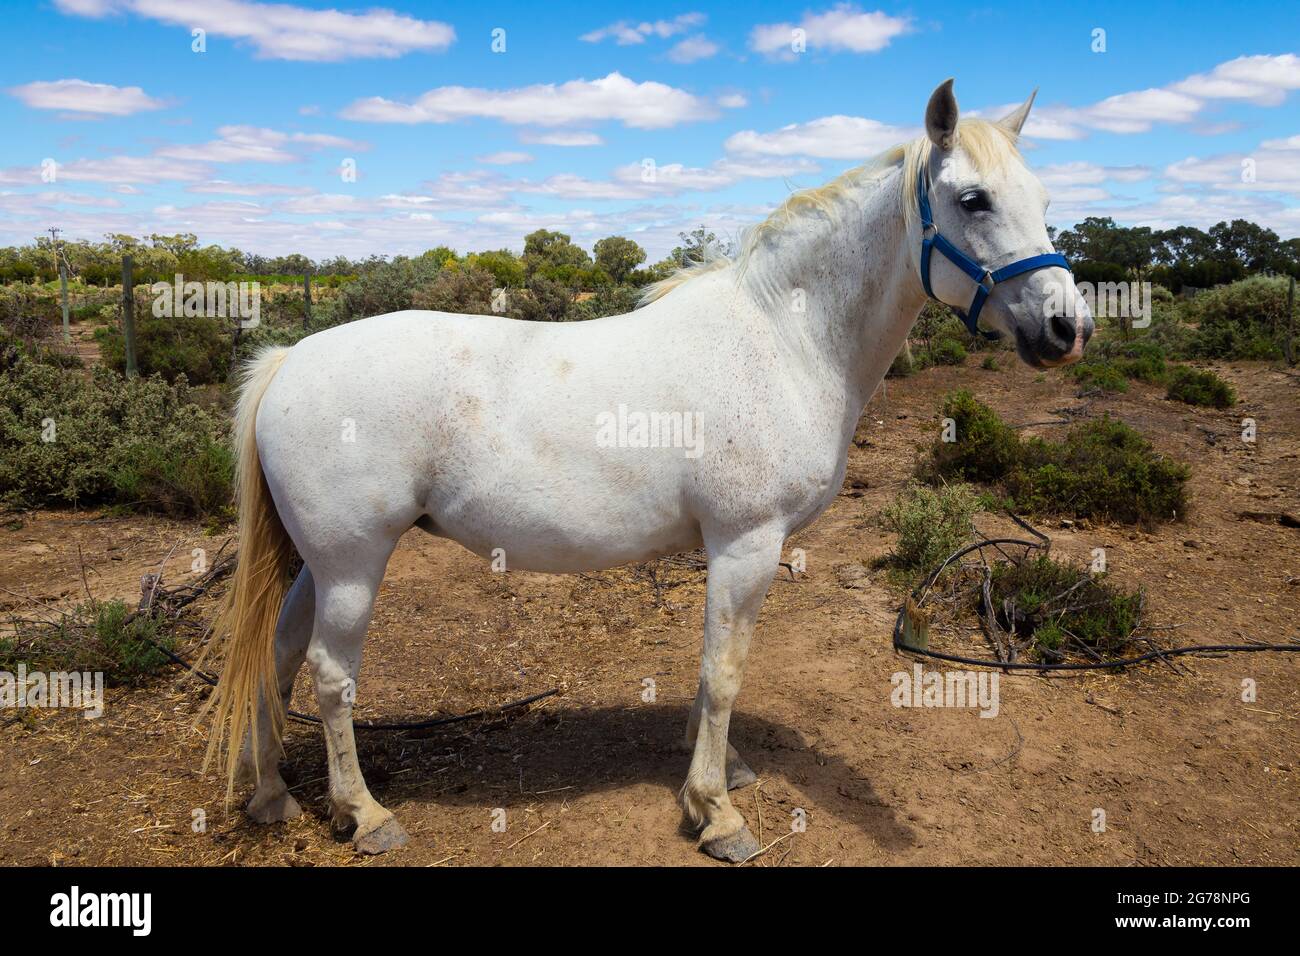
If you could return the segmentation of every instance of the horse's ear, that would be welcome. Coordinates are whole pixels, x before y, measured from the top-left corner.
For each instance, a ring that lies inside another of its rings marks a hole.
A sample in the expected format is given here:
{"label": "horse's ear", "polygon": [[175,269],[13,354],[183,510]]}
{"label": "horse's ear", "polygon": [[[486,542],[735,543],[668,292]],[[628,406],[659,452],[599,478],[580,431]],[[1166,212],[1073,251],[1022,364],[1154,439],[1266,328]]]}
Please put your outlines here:
{"label": "horse's ear", "polygon": [[1009,114],[997,121],[999,125],[1019,135],[1028,116],[1038,91],[1036,88],[1024,103]]}
{"label": "horse's ear", "polygon": [[959,115],[958,105],[953,92],[953,79],[949,78],[938,86],[933,92],[926,109],[925,124],[927,135],[934,145],[943,150],[951,149],[954,142]]}

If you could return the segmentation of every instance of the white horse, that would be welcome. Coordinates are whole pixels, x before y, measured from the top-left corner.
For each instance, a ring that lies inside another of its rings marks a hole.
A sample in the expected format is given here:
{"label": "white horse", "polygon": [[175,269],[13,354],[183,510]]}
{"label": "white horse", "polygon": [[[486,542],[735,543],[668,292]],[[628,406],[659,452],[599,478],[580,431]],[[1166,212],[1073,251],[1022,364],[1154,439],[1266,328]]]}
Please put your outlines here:
{"label": "white horse", "polygon": [[[964,309],[978,290],[967,266],[935,256],[923,283],[922,244],[934,228],[979,264],[1036,263],[989,294],[982,316],[1000,333],[1014,336],[1022,359],[1040,368],[1078,360],[1093,324],[1066,268],[1037,261],[1052,249],[1042,220],[1047,196],[1014,147],[1034,97],[1001,121],[961,120],[949,79],[932,94],[925,115],[926,136],[814,190],[796,194],[749,234],[736,260],[714,261],[652,287],[637,312],[580,323],[550,324],[422,311],[399,312],[335,327],[260,355],[247,366],[237,410],[241,560],[216,633],[229,635],[225,667],[213,700],[212,753],[225,745],[230,789],[241,770],[257,781],[247,812],[262,823],[300,814],[278,770],[283,710],[303,659],[309,663],[325,731],[334,826],[352,829],[356,849],[374,854],[406,843],[404,828],[371,796],[359,768],[351,715],[366,629],[387,562],[400,536],[414,525],[484,556],[504,556],[508,568],[552,572],[603,569],[704,546],[708,569],[702,665],[685,739],[693,754],[679,802],[709,855],[741,862],[760,849],[727,791],[755,778],[728,742],[728,728],[756,619],[789,535],[810,524],[836,497],[846,470],[846,452],[862,410],[901,347],[930,290],[942,302]],[[306,564],[290,588],[286,569],[294,546]],[[918,214],[918,186],[926,191],[935,226]],[[690,443],[680,440],[682,421],[697,426]]]}

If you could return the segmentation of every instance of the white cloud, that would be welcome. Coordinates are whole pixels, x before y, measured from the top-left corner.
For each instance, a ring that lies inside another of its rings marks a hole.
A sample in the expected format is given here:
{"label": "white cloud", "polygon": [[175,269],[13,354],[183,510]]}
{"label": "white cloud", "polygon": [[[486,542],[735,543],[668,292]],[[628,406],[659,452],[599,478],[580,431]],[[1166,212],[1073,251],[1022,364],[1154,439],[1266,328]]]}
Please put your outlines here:
{"label": "white cloud", "polygon": [[748,130],[733,134],[724,143],[728,152],[744,154],[779,156],[803,155],[831,159],[867,159],[898,143],[914,138],[920,133],[919,129],[893,126],[869,119],[840,115],[833,115],[802,123],[791,124],[766,134]]}
{"label": "white cloud", "polygon": [[1275,230],[1284,238],[1300,235],[1300,208],[1258,195],[1223,193],[1211,194],[1187,192],[1162,196],[1152,201],[1140,203],[1092,203],[1073,208],[1052,206],[1053,223],[1070,224],[1086,216],[1109,216],[1121,223],[1158,229],[1169,229],[1184,224],[1206,229],[1222,221],[1245,219]]}
{"label": "white cloud", "polygon": [[363,151],[369,148],[366,144],[327,134],[287,133],[270,129],[241,125],[231,125],[217,128],[219,139],[200,144],[181,144],[157,149],[156,156],[198,162],[223,163],[252,162],[283,163],[296,161],[301,155],[293,150],[295,146],[310,150],[330,148]]}
{"label": "white cloud", "polygon": [[[1023,133],[1030,139],[1075,140],[1085,138],[1092,130],[1125,134],[1148,132],[1156,123],[1185,124],[1195,121],[1209,101],[1217,99],[1242,99],[1264,106],[1275,106],[1283,103],[1288,92],[1300,88],[1300,57],[1292,54],[1241,57],[1218,65],[1208,73],[1195,75],[1162,87],[1119,93],[1082,108],[1053,105],[1037,106],[1031,113]],[[1196,131],[1208,135],[1231,131],[1236,124],[1201,125]],[[976,111],[976,115],[1000,116],[1014,109],[1014,104],[998,108]]]}
{"label": "white cloud", "polygon": [[514,165],[532,162],[534,158],[530,153],[519,151],[502,151],[475,157],[478,162],[490,165]]}
{"label": "white cloud", "polygon": [[[132,183],[195,182],[210,178],[210,169],[202,164],[174,160],[156,156],[137,157],[127,156],[114,156],[101,159],[81,159],[56,166],[54,182],[70,181],[77,182]],[[34,166],[8,168],[0,170],[0,183],[33,184],[41,182],[41,168]]]}
{"label": "white cloud", "polygon": [[314,190],[305,186],[299,187],[265,183],[238,183],[225,180],[211,180],[206,182],[194,184],[186,187],[187,192],[199,194],[241,195],[248,196],[298,196],[311,194]]}
{"label": "white cloud", "polygon": [[705,167],[692,167],[677,163],[632,163],[616,168],[608,180],[595,180],[571,174],[554,175],[536,185],[521,184],[516,187],[519,192],[541,193],[567,199],[595,200],[600,199],[629,199],[673,196],[690,191],[713,191],[726,188],[748,179],[782,178],[819,172],[819,166],[806,160],[739,160],[725,157]]}
{"label": "white cloud", "polygon": [[592,81],[580,79],[558,84],[542,84],[506,90],[450,86],[427,91],[410,104],[374,97],[354,101],[340,115],[350,120],[402,123],[445,123],[476,117],[496,119],[506,123],[557,126],[573,123],[613,120],[633,128],[656,129],[714,117],[717,112],[708,101],[675,87],[654,81],[636,82],[616,72]]}
{"label": "white cloud", "polygon": [[731,109],[742,108],[748,105],[748,99],[744,94],[738,93],[732,93],[719,96],[717,100],[718,105],[724,108]]}
{"label": "white cloud", "polygon": [[703,13],[692,12],[677,16],[671,20],[664,20],[634,23],[629,21],[620,21],[582,35],[579,39],[591,43],[598,43],[611,38],[619,45],[635,45],[644,43],[647,37],[653,36],[665,39],[684,32],[695,26],[702,24],[706,18]]}
{"label": "white cloud", "polygon": [[121,87],[75,79],[62,79],[55,81],[38,81],[10,88],[8,92],[32,108],[65,111],[75,117],[98,116],[128,116],[138,112],[161,109],[166,105],[163,101],[147,95],[139,86]]}
{"label": "white cloud", "polygon": [[1264,141],[1256,150],[1249,153],[1229,153],[1204,158],[1189,157],[1168,166],[1164,171],[1164,176],[1172,182],[1207,186],[1220,191],[1264,192],[1281,192],[1300,196],[1300,136],[1293,136],[1286,139]]}
{"label": "white cloud", "polygon": [[597,133],[584,131],[559,131],[540,133],[533,131],[525,131],[520,134],[520,139],[523,143],[564,147],[582,147],[603,145],[603,140]]}
{"label": "white cloud", "polygon": [[260,58],[302,61],[337,61],[361,58],[393,58],[412,52],[444,52],[455,39],[455,30],[449,25],[438,21],[422,20],[385,9],[374,9],[361,13],[348,13],[333,9],[315,9],[280,3],[261,3],[250,0],[55,0],[55,4],[63,13],[93,17],[129,13],[188,29],[201,26],[211,36],[229,37],[251,43]]}
{"label": "white cloud", "polygon": [[1151,178],[1152,172],[1148,166],[1104,166],[1084,161],[1075,161],[1066,163],[1049,165],[1035,168],[1034,171],[1044,185],[1052,189],[1059,187],[1075,187],[1089,185],[1096,185],[1109,181],[1129,183],[1142,181]]}
{"label": "white cloud", "polygon": [[750,48],[769,56],[794,59],[792,45],[795,29],[802,30],[808,49],[836,52],[873,53],[885,48],[896,37],[910,31],[911,18],[889,16],[882,11],[864,12],[850,3],[841,3],[822,13],[806,12],[799,23],[784,22],[756,25],[750,33]]}
{"label": "white cloud", "polygon": [[1280,105],[1289,91],[1300,89],[1300,58],[1293,53],[1276,56],[1267,55],[1245,56],[1220,64],[1207,74],[1196,74],[1172,86],[1175,91],[1207,99],[1245,99],[1258,105],[1273,106]]}
{"label": "white cloud", "polygon": [[333,214],[343,212],[355,212],[365,207],[368,203],[351,194],[334,194],[319,193],[283,201],[276,205],[276,211],[293,214]]}
{"label": "white cloud", "polygon": [[713,57],[721,49],[718,45],[703,35],[696,35],[682,40],[670,49],[667,56],[672,62],[686,64]]}

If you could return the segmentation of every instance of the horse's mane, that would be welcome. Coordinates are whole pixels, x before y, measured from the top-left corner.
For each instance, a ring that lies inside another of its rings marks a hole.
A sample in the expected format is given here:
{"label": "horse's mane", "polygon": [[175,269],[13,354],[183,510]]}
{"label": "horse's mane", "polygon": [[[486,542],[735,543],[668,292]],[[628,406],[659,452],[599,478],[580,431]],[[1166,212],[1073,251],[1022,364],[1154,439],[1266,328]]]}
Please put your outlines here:
{"label": "horse's mane", "polygon": [[[705,246],[703,261],[686,263],[664,279],[646,286],[637,304],[638,308],[658,300],[690,280],[705,274],[737,266],[740,271],[763,240],[776,236],[793,220],[804,216],[821,215],[833,221],[837,216],[837,203],[852,189],[883,180],[890,171],[902,167],[902,182],[899,196],[903,214],[910,224],[919,215],[914,201],[917,179],[929,161],[933,144],[926,135],[891,148],[864,164],[849,170],[821,186],[797,191],[791,194],[764,220],[748,228],[743,234],[738,254],[730,257],[713,246]],[[989,172],[1011,161],[1022,161],[1016,146],[1017,133],[999,124],[976,118],[959,120],[956,140],[979,172]]]}

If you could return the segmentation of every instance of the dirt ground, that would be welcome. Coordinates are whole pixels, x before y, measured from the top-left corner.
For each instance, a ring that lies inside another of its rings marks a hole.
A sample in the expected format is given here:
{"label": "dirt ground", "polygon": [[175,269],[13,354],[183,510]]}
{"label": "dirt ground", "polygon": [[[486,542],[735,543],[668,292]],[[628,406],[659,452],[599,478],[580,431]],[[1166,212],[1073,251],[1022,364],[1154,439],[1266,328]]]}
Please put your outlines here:
{"label": "dirt ground", "polygon": [[[1060,373],[1038,374],[1004,358],[1000,370],[942,368],[888,383],[862,418],[843,491],[827,514],[787,545],[806,553],[807,574],[777,578],[761,616],[730,738],[761,779],[731,796],[768,851],[750,866],[880,864],[1300,864],[1300,787],[1297,782],[1300,655],[1242,654],[1078,676],[1002,676],[1000,715],[982,720],[975,710],[894,708],[890,676],[914,664],[891,650],[890,631],[902,592],[871,564],[892,545],[874,519],[906,479],[919,448],[932,439],[943,392],[965,384],[1015,425],[1060,419],[1062,409],[1119,416],[1193,468],[1191,514],[1154,530],[1042,522],[1056,553],[1082,557],[1103,546],[1115,580],[1147,589],[1149,612],[1170,644],[1279,641],[1300,637],[1300,530],[1273,520],[1279,514],[1300,515],[1300,376],[1252,363],[1215,367],[1237,387],[1242,402],[1227,412],[1191,409],[1138,382],[1123,396],[1082,398]],[[412,531],[401,541],[380,594],[359,687],[358,720],[399,720],[466,712],[557,687],[559,694],[510,717],[424,732],[359,734],[361,758],[372,791],[411,832],[410,846],[377,859],[357,855],[328,830],[324,747],[316,727],[289,725],[286,776],[306,811],[296,822],[260,827],[223,808],[223,783],[199,773],[205,738],[193,725],[202,689],[169,676],[142,690],[109,690],[103,719],[49,711],[0,721],[0,864],[488,865],[567,864],[719,865],[697,851],[674,802],[690,758],[678,748],[696,683],[704,594],[704,572],[669,563],[579,576],[497,573],[455,544]],[[137,600],[140,577],[164,561],[172,585],[185,579],[196,546],[214,554],[224,541],[195,525],[90,512],[11,515],[0,530],[0,613],[33,614],[31,600],[62,607],[92,595]],[[935,647],[984,656],[978,632],[935,637]],[[294,696],[297,709],[315,712],[304,673]],[[1244,417],[1257,421],[1257,443],[1239,439]],[[1257,701],[1242,702],[1242,681],[1256,681]],[[1106,811],[1105,832],[1092,830],[1097,809]],[[654,701],[643,700],[645,677],[654,681]],[[207,814],[202,833],[191,824],[199,808]],[[790,827],[801,808],[807,830]]]}

